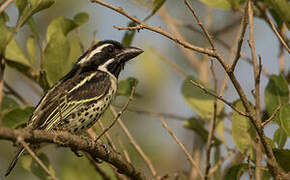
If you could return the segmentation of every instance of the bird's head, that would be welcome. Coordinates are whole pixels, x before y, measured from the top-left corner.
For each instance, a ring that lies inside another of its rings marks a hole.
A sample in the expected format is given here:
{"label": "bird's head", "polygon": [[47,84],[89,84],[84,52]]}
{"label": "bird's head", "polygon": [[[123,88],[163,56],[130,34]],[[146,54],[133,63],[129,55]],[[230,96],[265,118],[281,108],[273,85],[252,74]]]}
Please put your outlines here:
{"label": "bird's head", "polygon": [[135,47],[125,47],[120,43],[116,41],[110,40],[104,40],[106,41],[101,41],[99,42],[82,55],[79,59],[77,63],[77,65],[82,67],[85,69],[91,69],[98,70],[106,72],[110,72],[112,74],[117,78],[120,72],[124,67],[125,63],[131,59],[132,59],[137,56],[143,52],[144,51],[140,49]]}

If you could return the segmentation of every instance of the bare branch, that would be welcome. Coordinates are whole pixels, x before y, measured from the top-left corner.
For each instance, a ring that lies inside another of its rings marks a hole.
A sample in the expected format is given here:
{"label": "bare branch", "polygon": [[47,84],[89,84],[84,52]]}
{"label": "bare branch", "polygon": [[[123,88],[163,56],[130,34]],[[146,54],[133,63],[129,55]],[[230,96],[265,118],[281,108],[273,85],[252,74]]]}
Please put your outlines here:
{"label": "bare branch", "polygon": [[264,7],[258,3],[259,2],[254,1],[255,6],[258,8],[262,15],[262,16],[266,21],[274,32],[277,37],[281,43],[285,48],[288,52],[289,53],[290,53],[290,49],[280,33],[279,32],[272,21],[268,16],[266,12],[266,11],[265,7]]}
{"label": "bare branch", "polygon": [[191,164],[197,171],[199,175],[202,180],[204,179],[204,176],[203,176],[199,166],[197,164],[193,159],[190,154],[186,149],[184,145],[181,142],[176,136],[173,131],[169,128],[165,122],[163,117],[160,117],[160,120],[163,126],[169,133],[174,139],[181,149],[185,154],[187,158]]}
{"label": "bare branch", "polygon": [[276,109],[274,111],[272,115],[266,120],[262,123],[262,127],[264,127],[273,120],[279,111],[281,107],[279,104]]}
{"label": "bare branch", "polygon": [[192,13],[196,20],[197,20],[198,24],[206,36],[206,37],[208,40],[214,52],[216,49],[214,42],[212,38],[209,34],[209,33],[203,25],[199,18],[192,7],[187,0],[184,0],[185,3]]}
{"label": "bare branch", "polygon": [[[148,167],[150,171],[154,178],[155,176],[156,178],[157,173],[151,161],[147,155],[144,152],[141,148],[137,143],[125,125],[122,121],[120,117],[119,116],[117,123],[118,121],[118,123],[122,129],[129,140],[129,141],[131,144],[136,150],[143,159]],[[110,109],[115,118],[118,115],[115,109],[112,105],[110,105]]]}
{"label": "bare branch", "polygon": [[[205,179],[209,179],[210,178],[209,173],[209,171],[211,167],[210,160],[211,150],[213,143],[213,139],[215,128],[216,121],[217,115],[217,98],[215,98],[214,103],[214,108],[213,117],[210,124],[210,128],[207,140],[206,149],[206,162]],[[218,80],[217,80],[214,68],[213,62],[211,60],[211,71],[214,82],[214,90],[216,94],[217,92],[217,90]]]}
{"label": "bare branch", "polygon": [[14,1],[12,0],[7,0],[0,8],[0,14]]}
{"label": "bare branch", "polygon": [[242,30],[238,43],[237,51],[236,52],[236,56],[231,67],[231,70],[234,71],[238,61],[240,59],[241,55],[242,46],[246,30],[248,22],[246,7],[245,9],[244,16],[243,16],[241,24],[242,26]]}
{"label": "bare branch", "polygon": [[209,171],[208,176],[211,177],[219,167],[223,164],[226,159],[227,161],[227,157],[228,158],[233,154],[235,150],[229,150],[226,155],[221,158],[220,159]]}
{"label": "bare branch", "polygon": [[[101,5],[111,9],[125,16],[131,20],[139,24],[136,28],[133,27],[133,29],[148,29],[149,30],[160,34],[168,38],[185,47],[186,48],[202,53],[206,54],[210,56],[215,57],[217,56],[215,52],[209,49],[207,49],[193,45],[185,41],[183,41],[176,37],[170,33],[167,32],[160,28],[159,28],[149,25],[135,17],[131,15],[125,11],[121,8],[116,7],[112,5],[101,0],[91,0],[91,2],[100,4]],[[132,28],[132,27],[123,27],[116,26],[114,27],[120,30],[132,30]]]}
{"label": "bare branch", "polygon": [[40,166],[53,180],[57,180],[57,179],[53,173],[51,173],[44,163],[43,163],[31,149],[28,145],[27,143],[26,143],[20,138],[21,139],[20,142],[26,150],[32,157]]}
{"label": "bare branch", "polygon": [[68,147],[72,148],[76,150],[83,151],[89,153],[92,157],[100,159],[107,162],[111,164],[117,168],[119,173],[124,174],[133,179],[143,180],[148,179],[141,171],[135,169],[133,165],[123,160],[119,154],[113,152],[107,153],[107,150],[100,144],[85,140],[75,135],[73,135],[67,132],[55,131],[46,131],[36,130],[32,131],[24,130],[15,130],[1,126],[0,127],[0,139],[3,139],[15,142],[17,141],[18,137],[21,137],[25,142],[29,142],[30,144],[49,143],[53,143],[58,145],[62,147]]}
{"label": "bare branch", "polygon": [[205,93],[214,97],[220,100],[229,106],[234,110],[241,115],[248,117],[250,116],[246,113],[239,110],[231,103],[223,98],[223,97],[216,94],[207,90],[207,89],[200,84],[195,82],[192,80],[189,81],[195,86],[199,88],[205,92]]}

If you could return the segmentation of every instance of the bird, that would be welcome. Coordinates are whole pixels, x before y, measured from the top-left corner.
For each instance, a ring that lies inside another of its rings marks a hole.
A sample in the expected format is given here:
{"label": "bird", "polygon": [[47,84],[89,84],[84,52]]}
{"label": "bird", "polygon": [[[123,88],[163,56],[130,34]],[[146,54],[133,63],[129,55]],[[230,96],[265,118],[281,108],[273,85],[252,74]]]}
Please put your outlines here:
{"label": "bird", "polygon": [[[97,43],[86,51],[76,62],[70,72],[69,72],[47,91],[47,92],[41,99],[36,107],[27,123],[26,128],[32,130],[61,131],[67,131],[76,135],[80,134],[92,126],[98,120],[108,107],[115,95],[117,90],[118,80],[119,75],[128,61],[143,53],[142,49],[135,47],[125,47],[120,42],[112,40],[104,40]],[[17,151],[4,176],[8,176],[25,150],[23,146],[20,146]]]}

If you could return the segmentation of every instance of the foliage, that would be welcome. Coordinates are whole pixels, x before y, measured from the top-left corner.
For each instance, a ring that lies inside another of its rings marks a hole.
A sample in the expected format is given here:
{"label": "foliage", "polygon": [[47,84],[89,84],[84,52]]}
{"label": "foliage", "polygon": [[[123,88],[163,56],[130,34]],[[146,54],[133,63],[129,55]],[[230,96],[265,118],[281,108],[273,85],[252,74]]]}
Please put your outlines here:
{"label": "foliage", "polygon": [[[23,75],[31,83],[37,84],[45,92],[71,70],[75,62],[83,52],[82,40],[78,35],[83,25],[89,21],[89,14],[85,12],[76,13],[72,18],[62,16],[54,17],[45,28],[45,36],[41,31],[40,23],[35,20],[37,14],[41,14],[47,9],[53,7],[55,0],[15,0],[14,5],[18,10],[17,22],[13,27],[10,18],[11,14],[7,14],[6,10],[0,14],[0,58],[4,57],[6,66],[15,70]],[[256,162],[256,147],[254,147],[258,133],[252,119],[239,113],[248,113],[243,98],[237,100],[231,103],[236,109],[227,108],[222,101],[217,99],[208,93],[219,94],[214,89],[212,83],[200,81],[196,75],[185,75],[182,84],[177,87],[181,89],[180,93],[192,114],[189,119],[184,117],[183,128],[193,132],[201,138],[203,145],[207,144],[210,133],[210,123],[215,119],[215,127],[211,143],[214,149],[214,165],[218,164],[224,154],[221,149],[230,150],[225,140],[225,135],[228,131],[234,142],[235,154],[240,153],[241,159],[237,163],[233,157],[229,166],[220,166],[214,175],[215,179],[239,179],[246,172],[251,172],[255,170]],[[289,149],[285,146],[290,135],[290,118],[289,83],[285,72],[278,75],[269,75],[266,88],[261,90],[264,94],[265,109],[263,106],[260,113],[265,112],[261,117],[263,123],[273,115],[273,119],[270,123],[278,126],[273,135],[266,134],[266,141],[271,147],[279,165],[286,171],[290,171],[289,162]],[[12,128],[24,128],[34,109],[30,104],[23,102],[10,92],[5,92],[2,101],[0,113],[1,117],[1,125]],[[266,11],[276,23],[278,30],[282,31],[283,24],[290,28],[290,7],[287,0],[260,0],[256,2],[262,4]],[[96,176],[90,172],[95,172],[86,159],[82,159],[85,171],[79,165],[79,160],[75,156],[67,158],[73,161],[68,164],[61,163],[62,169],[60,176],[65,179],[91,179]],[[200,0],[204,5],[228,11],[242,11],[246,6],[246,0]],[[31,156],[25,156],[22,160],[22,167],[41,179],[50,179],[46,172],[39,166]],[[117,96],[130,97],[132,90],[139,82],[135,77],[130,77],[119,81]],[[143,21],[146,22],[160,10],[168,2],[165,0],[143,1],[136,0],[136,2],[150,8]],[[122,38],[122,44],[130,47],[140,29],[126,30]],[[262,179],[269,179],[274,175],[271,165],[262,165]],[[37,155],[49,169],[51,173],[56,174],[46,154],[41,153]],[[151,74],[156,81],[158,78],[155,72],[163,72],[163,67],[158,67],[154,65],[144,68],[150,69]],[[114,168],[105,163],[99,166],[114,179]],[[144,55],[143,60],[159,60],[160,58],[153,52],[154,58],[150,55]],[[255,102],[248,100],[250,112],[256,112]],[[131,19],[128,23],[128,27],[135,27],[139,24]],[[29,34],[22,39],[18,37],[21,31]],[[133,97],[144,97],[141,93],[135,93]],[[194,86],[192,82],[201,85],[204,89]],[[260,17],[258,10],[254,8],[255,15]],[[216,101],[217,103],[216,115],[214,107]],[[231,120],[231,128],[226,124]],[[178,43],[179,39],[170,38]],[[261,147],[264,156],[266,151]],[[249,169],[249,163],[253,167]],[[246,162],[247,157],[251,158]],[[189,74],[194,74],[191,70]],[[140,98],[140,101],[146,99]]]}

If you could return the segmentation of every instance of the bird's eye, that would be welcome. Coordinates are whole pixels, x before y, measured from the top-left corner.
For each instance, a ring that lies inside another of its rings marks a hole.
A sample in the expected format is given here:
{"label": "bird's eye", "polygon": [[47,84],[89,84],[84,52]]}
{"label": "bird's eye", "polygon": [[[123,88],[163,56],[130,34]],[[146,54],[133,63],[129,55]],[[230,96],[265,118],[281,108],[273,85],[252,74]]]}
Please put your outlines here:
{"label": "bird's eye", "polygon": [[109,47],[108,48],[108,52],[110,53],[114,52],[114,48],[111,46]]}

